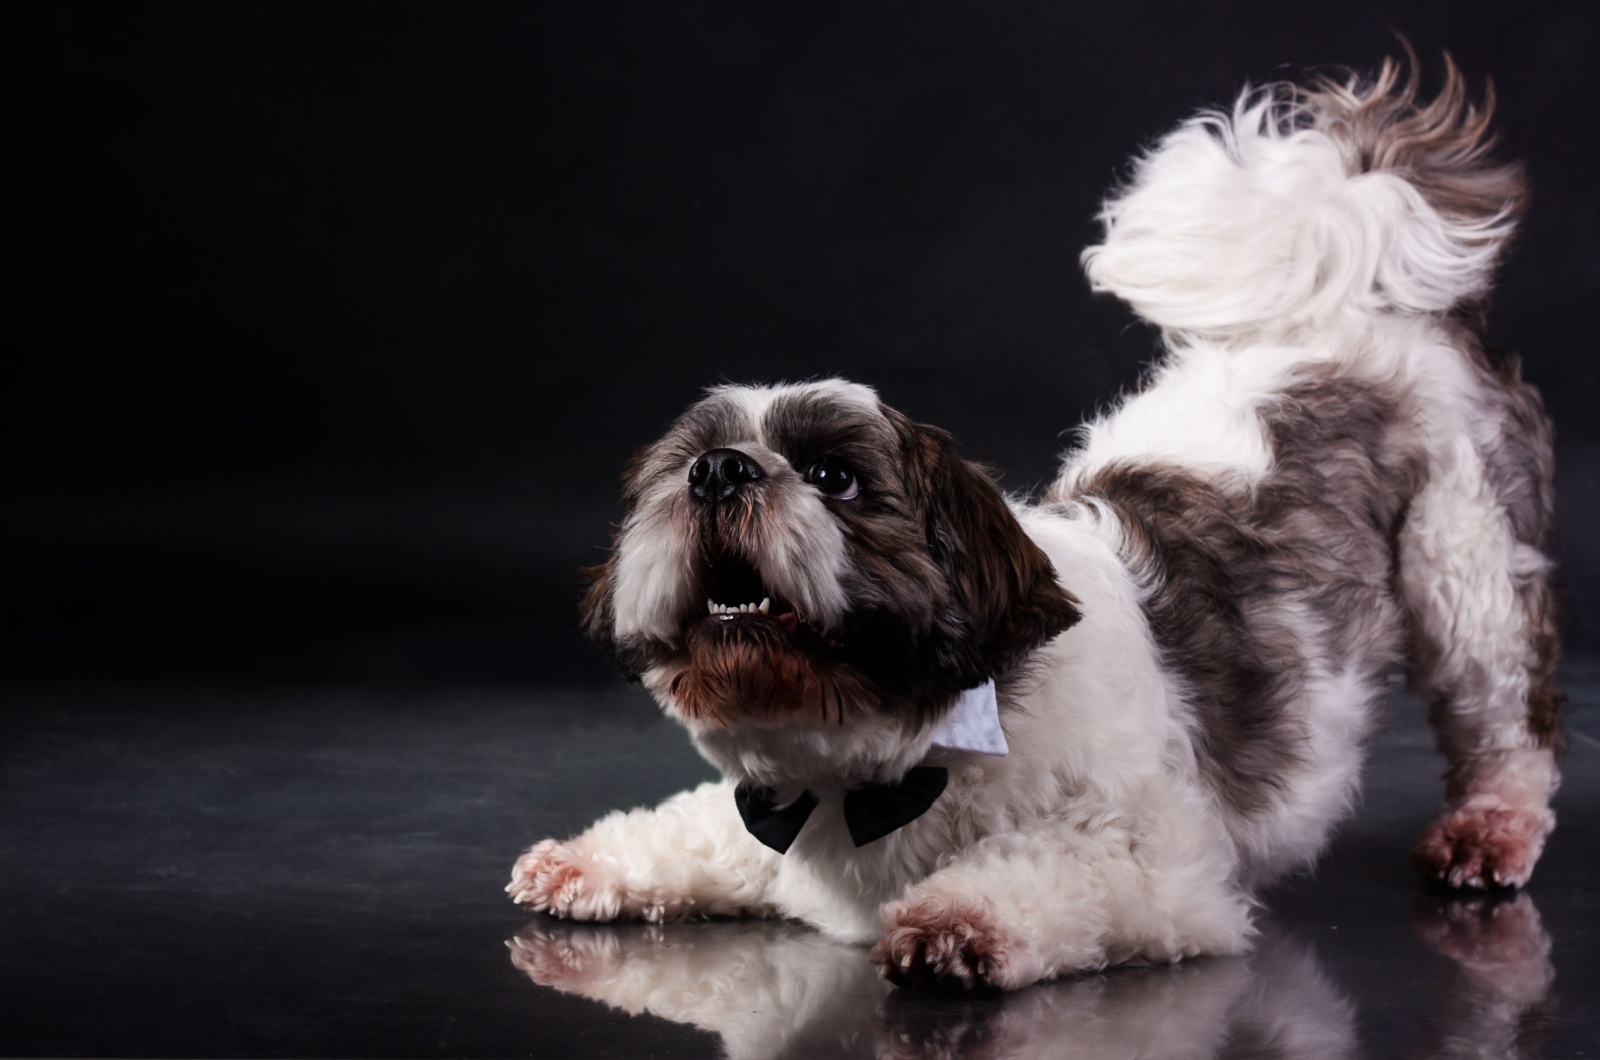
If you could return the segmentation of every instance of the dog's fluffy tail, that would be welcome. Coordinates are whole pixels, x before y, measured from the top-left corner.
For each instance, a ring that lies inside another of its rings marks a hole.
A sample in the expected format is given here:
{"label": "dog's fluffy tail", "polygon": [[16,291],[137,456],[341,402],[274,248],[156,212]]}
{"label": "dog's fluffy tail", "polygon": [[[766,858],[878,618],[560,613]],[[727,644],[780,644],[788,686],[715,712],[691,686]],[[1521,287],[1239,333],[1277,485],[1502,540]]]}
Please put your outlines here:
{"label": "dog's fluffy tail", "polygon": [[1230,112],[1205,112],[1170,133],[1139,161],[1130,184],[1109,196],[1103,208],[1104,241],[1083,253],[1092,287],[1119,295],[1151,322],[1170,331],[1217,337],[1270,334],[1329,323],[1329,317],[1355,312],[1441,313],[1483,297],[1526,198],[1522,168],[1490,160],[1492,87],[1480,108],[1470,102],[1462,75],[1448,59],[1445,85],[1435,100],[1420,101],[1415,60],[1407,77],[1399,64],[1387,60],[1375,78],[1321,79],[1307,88],[1279,85],[1244,93]]}

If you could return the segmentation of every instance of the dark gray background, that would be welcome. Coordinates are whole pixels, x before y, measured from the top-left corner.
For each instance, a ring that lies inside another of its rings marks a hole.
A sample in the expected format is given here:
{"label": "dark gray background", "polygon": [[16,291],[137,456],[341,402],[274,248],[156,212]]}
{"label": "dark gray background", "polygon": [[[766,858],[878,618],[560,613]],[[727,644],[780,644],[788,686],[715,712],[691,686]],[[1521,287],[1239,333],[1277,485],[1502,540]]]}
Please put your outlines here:
{"label": "dark gray background", "polygon": [[0,155],[6,279],[0,286],[3,618],[0,661],[17,676],[337,678],[402,682],[604,678],[605,664],[575,635],[576,568],[601,556],[622,464],[708,383],[849,374],[917,417],[947,425],[1014,490],[1045,482],[1073,424],[1136,380],[1155,340],[1121,305],[1090,296],[1076,264],[1100,197],[1141,145],[1200,106],[1227,101],[1241,87],[1331,63],[1371,67],[1407,33],[1436,80],[1447,47],[1477,84],[1495,79],[1506,153],[1529,162],[1535,202],[1492,311],[1496,342],[1523,355],[1561,430],[1563,569],[1571,600],[1570,651],[1600,649],[1597,438],[1596,55],[1600,5],[1544,4],[938,3],[419,5],[39,5],[0,24]]}

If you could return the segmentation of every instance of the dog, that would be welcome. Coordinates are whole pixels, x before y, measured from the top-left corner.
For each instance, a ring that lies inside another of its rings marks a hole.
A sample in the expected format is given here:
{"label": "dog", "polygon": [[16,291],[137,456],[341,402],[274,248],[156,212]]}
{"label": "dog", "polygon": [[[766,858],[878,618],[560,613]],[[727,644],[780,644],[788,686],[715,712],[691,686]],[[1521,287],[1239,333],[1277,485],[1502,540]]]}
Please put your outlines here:
{"label": "dog", "polygon": [[1102,207],[1103,240],[1082,255],[1092,288],[1119,296],[1162,332],[1166,349],[1141,389],[1086,425],[1055,480],[1035,502],[1007,499],[988,472],[958,456],[952,436],[885,406],[870,387],[840,380],[710,389],[625,474],[626,517],[582,602],[586,630],[680,722],[725,777],[649,808],[611,814],[574,839],[540,841],[517,860],[508,892],[527,909],[583,920],[741,916],[799,918],[837,939],[866,944],[881,974],[902,986],[1009,988],[1120,962],[1161,962],[1248,950],[1257,888],[1314,861],[1357,793],[1364,743],[1397,666],[1427,701],[1447,765],[1444,808],[1413,851],[1424,876],[1448,888],[1497,889],[1525,884],[1551,830],[1562,729],[1556,598],[1551,586],[1553,435],[1538,394],[1484,338],[1483,304],[1526,197],[1522,168],[1491,159],[1492,89],[1477,106],[1453,62],[1436,97],[1423,97],[1415,62],[1244,92],[1230,109],[1201,113],[1158,141]]}

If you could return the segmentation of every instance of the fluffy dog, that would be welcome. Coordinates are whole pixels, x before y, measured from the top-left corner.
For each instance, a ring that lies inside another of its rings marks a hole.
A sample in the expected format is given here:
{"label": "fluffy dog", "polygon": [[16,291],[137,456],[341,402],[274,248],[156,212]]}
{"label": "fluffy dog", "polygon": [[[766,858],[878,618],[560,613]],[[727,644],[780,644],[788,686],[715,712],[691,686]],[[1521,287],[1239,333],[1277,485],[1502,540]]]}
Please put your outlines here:
{"label": "fluffy dog", "polygon": [[798,917],[836,938],[874,944],[870,957],[895,983],[1011,987],[1108,963],[1242,952],[1251,941],[1252,888],[1314,859],[1356,794],[1363,748],[1392,669],[1401,662],[1427,699],[1448,766],[1444,809],[1414,851],[1425,875],[1455,888],[1513,887],[1527,880],[1552,825],[1561,699],[1553,684],[1558,644],[1547,551],[1552,525],[1552,436],[1537,393],[1483,339],[1482,304],[1525,197],[1521,169],[1488,158],[1491,100],[1474,107],[1454,66],[1431,103],[1389,62],[1377,74],[1246,93],[1229,111],[1202,113],[1161,140],[1103,207],[1104,240],[1083,255],[1093,288],[1118,294],[1165,333],[1168,351],[1141,390],[1086,427],[1055,481],[1035,504],[1006,499],[988,473],[958,457],[950,436],[885,407],[870,388],[842,381],[711,389],[626,474],[627,516],[584,601],[587,630],[680,721],[727,779],[597,823],[575,839],[539,842],[517,862],[508,891],[526,908],[584,920],[738,915]]}

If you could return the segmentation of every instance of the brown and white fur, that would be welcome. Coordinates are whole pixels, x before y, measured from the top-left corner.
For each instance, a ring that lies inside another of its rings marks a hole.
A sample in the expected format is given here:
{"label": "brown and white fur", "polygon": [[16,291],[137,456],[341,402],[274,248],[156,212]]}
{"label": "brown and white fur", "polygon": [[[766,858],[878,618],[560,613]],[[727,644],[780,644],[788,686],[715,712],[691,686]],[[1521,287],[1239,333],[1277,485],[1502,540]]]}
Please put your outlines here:
{"label": "brown and white fur", "polygon": [[[1104,240],[1083,255],[1093,287],[1119,295],[1164,332],[1169,350],[1141,390],[1090,424],[1039,502],[1007,501],[987,474],[956,456],[950,436],[884,407],[870,388],[841,381],[713,389],[635,462],[625,481],[629,513],[585,601],[587,627],[687,730],[727,779],[600,822],[574,839],[538,843],[517,862],[508,892],[529,909],[589,920],[726,915],[798,917],[835,938],[873,944],[872,959],[895,982],[1012,987],[1107,963],[1238,953],[1250,945],[1253,887],[1314,860],[1356,794],[1363,748],[1392,668],[1402,663],[1427,699],[1449,765],[1443,811],[1414,851],[1425,877],[1459,888],[1513,887],[1527,881],[1549,831],[1561,726],[1550,566],[1552,439],[1537,393],[1482,338],[1482,303],[1525,196],[1521,170],[1489,160],[1488,106],[1474,108],[1454,67],[1431,104],[1388,63],[1377,76],[1247,92],[1230,111],[1203,113],[1162,139],[1103,208]],[[924,816],[857,849],[839,819],[842,794],[867,781],[893,781],[918,763],[946,766],[950,785]],[[961,690],[995,679],[1008,756],[933,748],[930,736]],[[745,832],[731,792],[741,782],[821,801],[784,856]],[[707,599],[733,606],[770,598],[770,614],[710,615]],[[736,453],[706,488],[707,454]]]}

